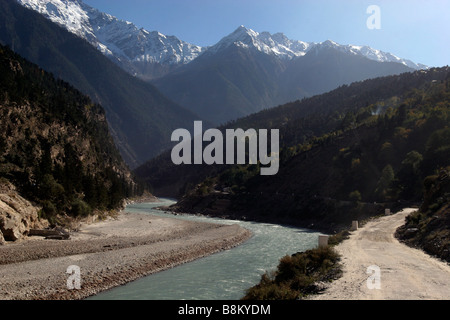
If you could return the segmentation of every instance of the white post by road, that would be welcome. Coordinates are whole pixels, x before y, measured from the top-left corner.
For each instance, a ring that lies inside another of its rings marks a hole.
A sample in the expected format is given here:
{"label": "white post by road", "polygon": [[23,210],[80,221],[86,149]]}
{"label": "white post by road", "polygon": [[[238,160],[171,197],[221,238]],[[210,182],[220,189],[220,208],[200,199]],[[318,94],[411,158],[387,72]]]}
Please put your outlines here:
{"label": "white post by road", "polygon": [[391,215],[391,213],[390,209],[385,209],[385,213],[386,217],[387,215]]}
{"label": "white post by road", "polygon": [[351,231],[356,231],[358,228],[358,221],[352,221],[352,224]]}
{"label": "white post by road", "polygon": [[328,246],[328,242],[329,236],[327,235],[319,235],[318,241],[319,243],[319,248]]}

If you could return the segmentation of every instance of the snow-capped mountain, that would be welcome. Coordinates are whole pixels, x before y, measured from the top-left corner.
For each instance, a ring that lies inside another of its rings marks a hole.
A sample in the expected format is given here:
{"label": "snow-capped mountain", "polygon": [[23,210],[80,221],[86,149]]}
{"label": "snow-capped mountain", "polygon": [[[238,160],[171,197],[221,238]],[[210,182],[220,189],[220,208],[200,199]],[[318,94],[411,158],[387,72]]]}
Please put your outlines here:
{"label": "snow-capped mountain", "polygon": [[288,39],[283,33],[277,33],[273,35],[268,32],[259,33],[251,29],[249,29],[241,25],[231,34],[223,38],[216,44],[207,50],[208,54],[213,54],[233,45],[248,48],[254,48],[267,54],[276,56],[282,59],[290,60],[295,57],[302,56],[308,51],[311,45],[310,43]]}
{"label": "snow-capped mountain", "polygon": [[122,20],[93,8],[79,0],[18,0],[19,3],[40,13],[52,21],[64,27],[71,32],[85,39],[106,55],[114,57],[123,62],[140,62],[157,63],[165,65],[175,65],[188,63],[194,59],[206,49],[183,41],[174,36],[166,36],[156,31],[150,32],[127,21]]}
{"label": "snow-capped mountain", "polygon": [[257,32],[244,26],[240,26],[234,31],[210,47],[202,47],[187,43],[173,36],[166,36],[156,31],[151,32],[86,5],[80,0],[17,0],[20,4],[37,11],[49,19],[86,40],[128,72],[133,75],[152,82],[166,97],[214,124],[220,124],[270,107],[332,90],[344,84],[426,68],[425,66],[367,46],[342,45],[330,40],[319,42],[306,42],[290,39],[282,33]]}
{"label": "snow-capped mountain", "polygon": [[382,62],[392,62],[399,63],[416,70],[429,68],[427,66],[419,63],[415,63],[410,60],[400,58],[390,53],[385,52],[372,48],[368,46],[344,45],[339,44],[331,40],[327,40],[320,43],[316,43],[312,44],[309,48],[315,50],[319,50],[323,48],[333,48],[346,53],[363,56],[371,60]]}
{"label": "snow-capped mountain", "polygon": [[80,0],[17,0],[20,4],[39,12],[49,19],[85,39],[106,55],[116,58],[122,62],[140,63],[138,68],[143,68],[142,63],[154,63],[172,66],[186,64],[192,61],[204,52],[215,53],[232,45],[256,49],[267,54],[272,55],[284,60],[288,60],[305,55],[310,50],[319,50],[325,47],[332,47],[345,52],[363,56],[372,60],[383,62],[397,62],[414,69],[427,68],[425,66],[367,46],[342,45],[330,40],[318,43],[288,39],[283,33],[270,34],[268,31],[259,33],[251,29],[241,26],[211,47],[203,47],[185,42],[174,36],[167,36],[156,31],[148,31],[135,25],[131,22],[120,20],[115,17],[91,7]]}
{"label": "snow-capped mountain", "polygon": [[241,26],[202,54],[192,62],[160,78],[153,81],[163,94],[179,104],[188,108],[213,123],[220,124],[271,107],[329,91],[342,85],[373,78],[414,71],[420,67],[412,63],[383,52],[366,47],[344,46],[328,40],[320,43],[309,43],[291,40],[281,33],[271,34],[267,32],[259,33]]}
{"label": "snow-capped mountain", "polygon": [[400,63],[414,69],[422,69],[427,67],[422,64],[418,64],[408,60],[400,58],[390,53],[388,53],[366,46],[346,45],[342,45],[330,40],[318,43],[293,40],[289,39],[282,33],[271,34],[267,32],[263,32],[259,33],[242,25],[231,34],[223,38],[215,45],[206,50],[211,53],[215,53],[232,45],[248,48],[253,48],[270,55],[276,56],[280,58],[289,60],[297,57],[304,56],[309,50],[320,50],[324,48],[333,48],[343,52],[350,53],[356,55],[360,55],[372,60],[380,62],[393,62]]}

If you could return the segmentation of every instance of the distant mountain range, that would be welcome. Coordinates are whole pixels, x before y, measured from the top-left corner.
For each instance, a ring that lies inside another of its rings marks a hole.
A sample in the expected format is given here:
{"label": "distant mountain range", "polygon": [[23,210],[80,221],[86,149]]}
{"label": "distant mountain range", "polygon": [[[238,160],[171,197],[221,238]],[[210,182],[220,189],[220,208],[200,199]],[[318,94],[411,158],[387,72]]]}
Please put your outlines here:
{"label": "distant mountain range", "polygon": [[306,43],[298,41],[291,41],[281,34],[258,33],[241,25],[237,30],[214,45],[189,64],[181,66],[164,77],[154,80],[154,84],[167,96],[178,103],[217,125],[275,106],[332,90],[342,85],[377,77],[413,71],[421,66],[367,47],[344,46],[331,41],[319,43]]}
{"label": "distant mountain range", "polygon": [[269,32],[263,32],[259,33],[246,27],[241,24],[234,32],[220,40],[217,44],[208,48],[208,53],[215,53],[228,47],[235,45],[246,48],[255,48],[259,51],[285,60],[291,60],[305,55],[311,50],[319,50],[325,47],[331,47],[343,52],[366,57],[368,59],[380,62],[393,62],[400,63],[408,67],[415,69],[428,68],[425,65],[412,62],[412,61],[400,58],[390,53],[380,51],[367,46],[342,45],[330,40],[318,43],[312,42],[306,42],[288,39],[283,33],[270,34]]}
{"label": "distant mountain range", "polygon": [[256,47],[259,51],[288,60],[305,55],[310,49],[325,46],[333,46],[344,52],[360,55],[379,62],[397,62],[414,69],[426,68],[426,66],[365,46],[341,45],[329,40],[321,43],[305,42],[289,39],[282,33],[271,34],[267,32],[259,33],[241,26],[235,31],[222,39],[215,45],[208,47],[203,47],[188,43],[173,36],[168,36],[156,31],[149,31],[138,27],[131,22],[121,20],[109,14],[101,12],[79,0],[17,0],[23,5],[40,13],[52,21],[64,27],[69,31],[87,40],[106,55],[113,57],[123,63],[127,62],[132,64],[155,63],[165,66],[186,64],[194,60],[203,52],[215,53],[231,45],[239,45],[243,47]]}
{"label": "distant mountain range", "polygon": [[260,33],[242,26],[212,46],[203,47],[188,43],[173,36],[166,36],[157,31],[149,31],[138,27],[131,22],[121,20],[84,4],[81,0],[16,0],[21,4],[36,11],[75,34],[83,38],[131,74],[153,83],[170,99],[216,125],[287,102],[322,93],[351,82],[426,68],[425,66],[367,46],[341,45],[330,40],[316,43],[288,39],[283,33],[271,34],[267,32]]}
{"label": "distant mountain range", "polygon": [[316,43],[288,39],[283,33],[258,32],[241,26],[214,45],[207,47],[197,46],[181,40],[174,36],[166,36],[157,31],[149,31],[88,6],[80,0],[18,0],[22,5],[37,11],[49,19],[86,40],[132,75],[151,82],[162,91],[165,96],[214,124],[221,124],[274,106],[335,89],[341,85],[376,77],[402,73],[424,68],[425,66],[367,46],[341,45],[330,40]]}

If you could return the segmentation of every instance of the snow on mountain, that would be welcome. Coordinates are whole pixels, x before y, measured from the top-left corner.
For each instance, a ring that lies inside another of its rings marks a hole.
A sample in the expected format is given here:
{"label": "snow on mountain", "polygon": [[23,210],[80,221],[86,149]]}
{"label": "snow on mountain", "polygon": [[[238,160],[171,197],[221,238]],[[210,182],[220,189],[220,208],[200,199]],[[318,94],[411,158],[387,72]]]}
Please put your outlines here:
{"label": "snow on mountain", "polygon": [[304,42],[296,40],[290,40],[282,33],[271,34],[267,32],[258,33],[241,25],[232,33],[221,40],[215,45],[209,48],[207,52],[214,53],[232,45],[249,48],[251,47],[267,54],[274,55],[280,58],[289,60],[298,57],[303,56],[311,50],[319,50],[323,48],[333,48],[344,52],[363,56],[369,59],[381,62],[393,62],[400,63],[414,69],[419,69],[428,68],[424,65],[415,63],[409,60],[402,59],[390,53],[380,51],[367,46],[342,45],[330,40],[318,43],[310,42]]}
{"label": "snow on mountain", "polygon": [[113,56],[120,60],[144,62],[155,62],[163,64],[184,64],[194,60],[205,48],[182,41],[174,36],[167,36],[155,31],[151,32],[136,26],[130,22],[118,19],[108,14],[99,11],[87,5],[80,0],[18,0],[19,3],[40,13],[52,21],[64,27],[71,32],[85,39],[105,54]]}
{"label": "snow on mountain", "polygon": [[319,50],[323,48],[330,47],[352,54],[365,56],[369,59],[382,62],[393,62],[400,63],[414,69],[422,69],[427,67],[382,51],[365,46],[347,45],[341,45],[330,40],[319,43],[307,42],[289,39],[282,33],[271,34],[267,32],[259,33],[242,25],[229,35],[223,38],[215,45],[208,47],[197,46],[183,41],[174,36],[167,36],[155,31],[150,32],[136,26],[131,22],[120,20],[115,17],[97,10],[87,5],[80,0],[17,0],[20,4],[39,12],[46,17],[70,31],[85,39],[106,55],[115,57],[121,61],[159,63],[165,65],[187,64],[205,52],[212,54],[232,45],[256,49],[267,54],[272,55],[284,60],[290,60],[297,57],[303,56],[312,49]]}
{"label": "snow on mountain", "polygon": [[283,33],[277,33],[273,35],[267,32],[259,33],[243,26],[240,26],[232,33],[221,40],[215,45],[209,48],[206,52],[214,53],[224,49],[232,45],[244,47],[248,48],[252,47],[267,54],[274,55],[280,58],[289,60],[295,57],[302,56],[306,53],[310,46],[310,44],[305,42],[288,39]]}
{"label": "snow on mountain", "polygon": [[339,44],[331,40],[326,40],[326,41],[312,45],[310,48],[314,48],[315,50],[319,50],[327,47],[336,49],[348,53],[356,55],[360,55],[372,60],[380,62],[393,62],[402,64],[406,66],[417,70],[421,69],[425,69],[429,67],[422,64],[415,63],[409,60],[400,58],[390,53],[385,52],[372,48],[368,46],[344,45]]}

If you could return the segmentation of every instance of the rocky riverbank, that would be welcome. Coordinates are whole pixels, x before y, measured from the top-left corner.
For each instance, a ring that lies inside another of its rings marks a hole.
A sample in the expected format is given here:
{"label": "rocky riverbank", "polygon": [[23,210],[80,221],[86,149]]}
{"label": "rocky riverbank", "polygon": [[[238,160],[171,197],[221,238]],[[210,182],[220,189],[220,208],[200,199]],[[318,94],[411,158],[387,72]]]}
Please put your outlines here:
{"label": "rocky riverbank", "polygon": [[[62,300],[71,299],[82,299],[147,275],[221,251],[229,249],[247,240],[252,235],[249,231],[237,225],[222,225],[181,220],[134,213],[122,212],[116,219],[90,224],[83,224],[77,232],[71,233],[70,240],[45,240],[41,237],[29,238],[0,247],[0,299],[7,300],[40,299]],[[80,267],[81,288],[71,290],[67,285],[67,280],[74,279],[67,272],[68,267],[73,265]]]}

